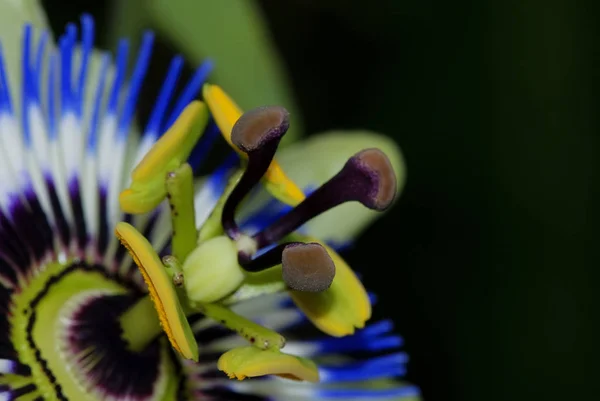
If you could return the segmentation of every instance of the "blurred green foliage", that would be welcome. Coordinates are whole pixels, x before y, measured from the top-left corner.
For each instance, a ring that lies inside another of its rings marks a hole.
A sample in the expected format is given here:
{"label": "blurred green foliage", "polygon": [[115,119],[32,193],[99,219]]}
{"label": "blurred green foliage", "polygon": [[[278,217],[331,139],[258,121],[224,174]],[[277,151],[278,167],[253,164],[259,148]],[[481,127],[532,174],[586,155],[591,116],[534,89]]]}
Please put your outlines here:
{"label": "blurred green foliage", "polygon": [[178,0],[113,0],[107,26],[111,47],[115,46],[119,37],[139,38],[143,29],[149,28],[158,32],[160,39],[185,54],[191,64],[196,65],[209,58],[215,62],[215,69],[211,77],[211,82],[221,85],[236,101],[243,110],[266,104],[279,104],[284,106],[294,115],[294,123],[291,128],[287,141],[302,133],[302,120],[290,87],[284,65],[269,33],[261,11],[254,0],[230,0],[208,1]]}

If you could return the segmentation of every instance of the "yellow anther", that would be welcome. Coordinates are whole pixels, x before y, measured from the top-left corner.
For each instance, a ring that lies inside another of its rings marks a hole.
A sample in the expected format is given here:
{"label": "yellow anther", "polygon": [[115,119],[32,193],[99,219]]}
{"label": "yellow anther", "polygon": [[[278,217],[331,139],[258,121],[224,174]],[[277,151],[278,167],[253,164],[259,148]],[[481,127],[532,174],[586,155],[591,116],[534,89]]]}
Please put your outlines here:
{"label": "yellow anther", "polygon": [[243,380],[247,377],[256,377],[268,375],[274,375],[289,379],[300,381],[319,382],[319,374],[317,366],[311,361],[307,359],[283,353],[277,350],[263,350],[251,346],[232,349],[221,356],[218,362],[218,369],[226,373],[229,378],[235,378],[239,380]]}
{"label": "yellow anther", "polygon": [[186,161],[195,145],[203,133],[208,120],[208,110],[205,104],[199,101],[194,101],[188,105],[169,129],[154,145],[131,173],[132,182],[129,188],[122,191],[119,198],[121,207],[126,213],[145,213],[155,208],[166,196],[165,178],[167,173],[176,169]]}
{"label": "yellow anther", "polygon": [[161,261],[149,242],[134,227],[127,223],[121,222],[116,225],[115,232],[122,244],[126,247],[140,271],[148,288],[151,299],[157,312],[161,325],[174,349],[187,359],[198,360],[198,346],[176,292],[172,281],[162,265]]}

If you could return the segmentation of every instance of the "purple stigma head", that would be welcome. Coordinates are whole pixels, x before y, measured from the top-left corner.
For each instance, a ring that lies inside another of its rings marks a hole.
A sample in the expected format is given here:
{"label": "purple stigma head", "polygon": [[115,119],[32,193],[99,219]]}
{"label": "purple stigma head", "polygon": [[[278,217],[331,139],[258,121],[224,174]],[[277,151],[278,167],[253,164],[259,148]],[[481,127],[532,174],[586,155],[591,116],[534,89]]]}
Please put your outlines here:
{"label": "purple stigma head", "polygon": [[322,292],[330,287],[335,276],[335,264],[323,246],[317,243],[293,243],[285,247],[282,254],[282,273],[283,281],[292,289],[305,292]]}
{"label": "purple stigma head", "polygon": [[267,143],[278,142],[289,128],[289,112],[284,108],[280,106],[262,106],[249,111],[242,115],[233,126],[231,136],[231,140],[238,148],[246,153],[250,153],[262,149]]}
{"label": "purple stigma head", "polygon": [[396,176],[391,163],[386,155],[380,150],[376,148],[362,150],[355,155],[346,163],[358,172],[362,173],[371,183],[358,200],[368,208],[380,211],[386,210],[393,202],[396,195],[397,183]]}
{"label": "purple stigma head", "polygon": [[232,143],[248,155],[248,161],[245,172],[225,203],[221,220],[226,233],[232,239],[240,238],[241,232],[235,221],[235,211],[240,203],[245,197],[256,185],[268,169],[277,149],[279,142],[289,127],[289,113],[285,108],[278,106],[265,106],[254,109],[243,114],[233,126],[231,136]]}

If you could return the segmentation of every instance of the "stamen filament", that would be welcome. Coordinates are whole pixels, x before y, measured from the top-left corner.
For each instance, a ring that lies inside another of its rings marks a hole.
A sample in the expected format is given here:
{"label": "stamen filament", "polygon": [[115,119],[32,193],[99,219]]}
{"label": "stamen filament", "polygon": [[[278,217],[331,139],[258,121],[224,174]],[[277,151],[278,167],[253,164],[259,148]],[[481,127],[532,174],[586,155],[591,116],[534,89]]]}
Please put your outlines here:
{"label": "stamen filament", "polygon": [[172,253],[177,259],[181,261],[185,260],[191,251],[195,248],[197,239],[197,231],[195,225],[195,213],[193,199],[193,174],[192,169],[189,164],[185,163],[172,172],[168,173],[166,179],[167,196],[171,210],[172,232]]}

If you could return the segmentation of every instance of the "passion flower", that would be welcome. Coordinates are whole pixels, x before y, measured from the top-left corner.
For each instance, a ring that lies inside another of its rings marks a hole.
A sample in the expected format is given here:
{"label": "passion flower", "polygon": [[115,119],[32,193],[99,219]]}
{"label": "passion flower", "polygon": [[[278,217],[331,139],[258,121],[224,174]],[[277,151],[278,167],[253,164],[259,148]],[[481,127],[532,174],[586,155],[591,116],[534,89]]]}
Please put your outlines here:
{"label": "passion flower", "polygon": [[[31,26],[23,27],[20,84],[15,86],[4,65],[9,61],[0,48],[0,297],[0,400],[143,400],[408,399],[419,396],[417,388],[400,382],[406,370],[407,355],[397,350],[402,342],[387,320],[366,325],[372,306],[359,280],[324,238],[314,238],[303,223],[344,201],[358,201],[373,209],[385,209],[396,194],[394,173],[386,156],[378,150],[365,150],[350,158],[339,174],[306,197],[274,159],[277,143],[290,121],[283,108],[263,108],[243,114],[218,86],[204,86],[205,104],[195,100],[211,68],[208,62],[198,68],[176,100],[174,91],[182,66],[182,57],[174,57],[147,124],[139,134],[133,118],[152,50],[153,35],[144,35],[131,75],[127,76],[128,41],[120,41],[114,63],[109,54],[94,51],[94,22],[89,16],[83,16],[80,29],[72,23],[54,45],[46,32],[36,37]],[[209,146],[218,132],[211,119],[243,159],[232,158],[202,181],[197,181],[188,162],[194,148]],[[246,212],[245,222],[239,222],[240,208],[260,181],[275,197],[293,208],[277,208],[274,218],[266,205]]]}

